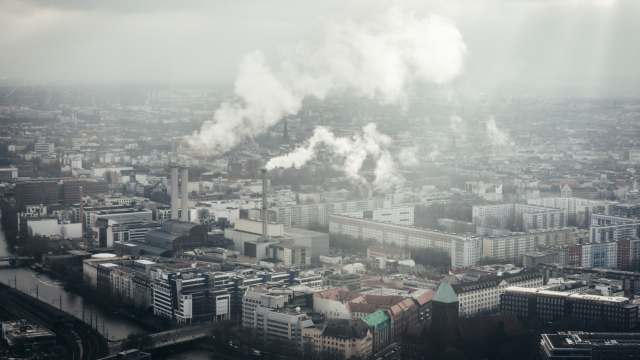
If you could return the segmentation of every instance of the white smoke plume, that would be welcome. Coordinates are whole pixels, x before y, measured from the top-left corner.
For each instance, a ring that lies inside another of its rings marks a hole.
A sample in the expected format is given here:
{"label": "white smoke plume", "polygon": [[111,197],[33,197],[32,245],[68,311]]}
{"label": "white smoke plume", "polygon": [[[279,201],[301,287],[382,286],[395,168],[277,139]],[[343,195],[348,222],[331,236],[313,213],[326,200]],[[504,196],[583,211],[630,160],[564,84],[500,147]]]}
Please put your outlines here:
{"label": "white smoke plume", "polygon": [[487,136],[489,140],[493,147],[498,148],[504,148],[514,144],[510,140],[508,133],[504,130],[499,129],[497,125],[493,116],[491,116],[487,122],[486,125]]}
{"label": "white smoke plume", "polygon": [[316,128],[313,135],[308,141],[307,145],[298,148],[286,155],[271,159],[266,165],[267,171],[279,167],[289,168],[293,167],[299,168],[316,157],[320,147],[324,147],[331,153],[344,159],[341,169],[352,182],[368,183],[359,173],[364,161],[370,156],[376,161],[374,186],[379,189],[387,189],[394,186],[402,185],[404,178],[397,171],[394,159],[389,150],[390,145],[394,142],[390,137],[379,132],[375,124],[371,123],[363,127],[363,132],[349,137],[337,137],[325,127],[321,126]]}
{"label": "white smoke plume", "polygon": [[401,149],[398,155],[398,159],[401,165],[408,167],[417,167],[420,163],[417,156],[418,148],[416,147],[410,147]]}
{"label": "white smoke plume", "polygon": [[[347,92],[377,100],[384,104],[395,104],[406,106],[414,85],[419,82],[442,84],[451,80],[460,74],[466,52],[466,46],[458,29],[449,19],[437,15],[419,16],[414,13],[393,8],[370,23],[358,24],[348,20],[336,20],[330,23],[324,34],[324,41],[317,48],[307,44],[300,44],[283,48],[281,61],[277,70],[270,69],[264,56],[260,51],[254,51],[245,55],[240,64],[234,90],[239,100],[223,103],[215,113],[213,119],[205,122],[199,132],[195,132],[187,139],[191,147],[210,154],[218,154],[229,150],[245,138],[257,136],[279,122],[283,116],[296,114],[301,108],[303,99],[310,95],[323,100],[330,93]],[[326,129],[316,132],[328,136]]]}

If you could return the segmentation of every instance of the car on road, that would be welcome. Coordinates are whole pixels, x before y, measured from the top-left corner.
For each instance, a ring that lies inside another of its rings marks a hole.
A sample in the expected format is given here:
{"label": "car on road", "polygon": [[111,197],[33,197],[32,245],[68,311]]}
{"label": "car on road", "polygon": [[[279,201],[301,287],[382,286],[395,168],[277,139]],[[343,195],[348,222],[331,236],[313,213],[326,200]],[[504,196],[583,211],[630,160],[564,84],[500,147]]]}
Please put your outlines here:
{"label": "car on road", "polygon": [[253,350],[253,354],[257,356],[260,356],[261,354],[261,352],[257,350]]}
{"label": "car on road", "polygon": [[162,342],[166,342],[169,340],[167,338],[163,338],[162,341]]}

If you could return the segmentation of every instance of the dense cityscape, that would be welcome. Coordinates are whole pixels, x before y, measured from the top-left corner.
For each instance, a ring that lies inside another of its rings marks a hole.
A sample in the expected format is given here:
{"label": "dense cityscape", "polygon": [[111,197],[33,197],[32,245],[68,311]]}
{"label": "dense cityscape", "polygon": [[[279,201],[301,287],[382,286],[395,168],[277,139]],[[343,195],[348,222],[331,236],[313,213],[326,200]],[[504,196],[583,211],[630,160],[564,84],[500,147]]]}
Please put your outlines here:
{"label": "dense cityscape", "polygon": [[[281,51],[281,67],[269,65],[270,52],[245,52],[231,81],[138,81],[42,80],[24,75],[6,58],[0,86],[0,359],[307,359],[436,360],[527,359],[616,359],[640,357],[640,250],[640,96],[636,78],[594,83],[580,76],[492,83],[491,87],[464,72],[465,60],[473,64],[474,38],[449,21],[394,8],[371,23],[330,20],[323,45],[308,44]],[[594,9],[616,10],[617,1],[594,1]],[[0,15],[20,12],[9,3],[0,6]]]}

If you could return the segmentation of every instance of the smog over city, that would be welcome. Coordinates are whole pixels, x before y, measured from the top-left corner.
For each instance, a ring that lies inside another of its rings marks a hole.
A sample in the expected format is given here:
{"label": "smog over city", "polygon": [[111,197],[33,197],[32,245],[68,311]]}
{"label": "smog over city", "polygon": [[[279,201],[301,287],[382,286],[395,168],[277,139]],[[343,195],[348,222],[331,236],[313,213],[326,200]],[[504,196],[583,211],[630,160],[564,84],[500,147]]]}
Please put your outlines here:
{"label": "smog over city", "polygon": [[592,359],[640,356],[640,187],[640,1],[628,0],[218,1],[86,1],[0,0],[0,359],[332,359],[405,360],[418,359],[505,360]]}

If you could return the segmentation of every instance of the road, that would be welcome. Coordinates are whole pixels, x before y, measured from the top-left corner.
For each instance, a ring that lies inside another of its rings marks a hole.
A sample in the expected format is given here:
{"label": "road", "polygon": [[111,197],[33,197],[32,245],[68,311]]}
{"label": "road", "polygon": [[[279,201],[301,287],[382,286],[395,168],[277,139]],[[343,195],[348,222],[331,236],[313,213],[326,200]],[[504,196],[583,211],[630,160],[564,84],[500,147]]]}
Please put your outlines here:
{"label": "road", "polygon": [[[211,333],[212,324],[201,324],[178,329],[149,335],[149,337],[154,341],[154,348],[159,348],[199,339],[212,334]],[[123,345],[125,341],[123,340],[110,343],[110,347],[113,353],[124,350]]]}

